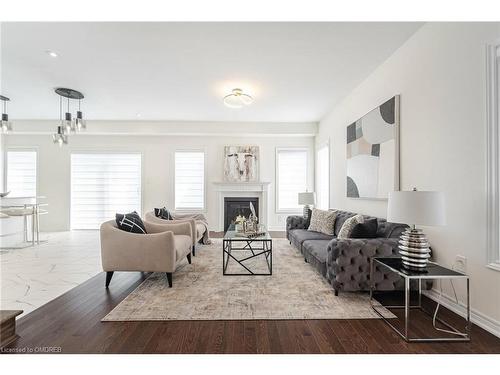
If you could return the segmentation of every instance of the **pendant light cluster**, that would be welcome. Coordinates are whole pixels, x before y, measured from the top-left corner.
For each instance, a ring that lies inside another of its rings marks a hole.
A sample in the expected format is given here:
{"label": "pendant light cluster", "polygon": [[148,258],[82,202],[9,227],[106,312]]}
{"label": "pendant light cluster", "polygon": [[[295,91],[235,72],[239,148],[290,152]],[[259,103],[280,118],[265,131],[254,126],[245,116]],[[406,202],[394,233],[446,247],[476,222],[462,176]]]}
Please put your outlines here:
{"label": "pendant light cluster", "polygon": [[0,127],[1,125],[1,132],[3,133],[7,133],[11,131],[12,131],[12,124],[9,120],[7,112],[7,102],[11,100],[7,97],[0,95],[0,99],[2,102],[2,113]]}
{"label": "pendant light cluster", "polygon": [[[68,136],[85,130],[86,128],[86,122],[83,118],[83,114],[81,110],[81,100],[85,97],[81,92],[67,88],[56,88],[55,91],[60,97],[60,123],[57,128],[57,133],[53,134],[53,142],[61,147],[66,144],[68,144]],[[70,111],[70,100],[78,100],[78,110],[76,113],[76,117],[73,117]],[[66,111],[63,118],[63,101],[67,102]]]}

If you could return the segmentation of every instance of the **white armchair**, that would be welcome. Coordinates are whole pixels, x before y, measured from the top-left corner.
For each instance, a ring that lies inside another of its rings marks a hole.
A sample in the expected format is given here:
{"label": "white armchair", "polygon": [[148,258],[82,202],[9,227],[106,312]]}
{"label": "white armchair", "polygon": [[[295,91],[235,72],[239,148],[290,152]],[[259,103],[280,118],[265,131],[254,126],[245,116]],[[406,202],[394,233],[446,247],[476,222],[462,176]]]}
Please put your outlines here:
{"label": "white armchair", "polygon": [[156,217],[154,213],[150,211],[145,214],[144,220],[150,223],[158,224],[162,225],[174,223],[189,223],[191,227],[191,236],[193,240],[192,247],[192,251],[194,257],[196,250],[196,245],[202,238],[204,234],[206,229],[204,225],[198,222],[194,219],[182,219],[166,220]]}
{"label": "white armchair", "polygon": [[191,227],[190,223],[157,224],[144,222],[147,234],[129,233],[118,228],[115,221],[111,220],[102,224],[100,228],[102,268],[106,273],[106,288],[108,287],[114,272],[119,271],[166,272],[169,285],[172,288],[172,275],[181,261],[186,257],[191,264],[191,250],[192,246]]}

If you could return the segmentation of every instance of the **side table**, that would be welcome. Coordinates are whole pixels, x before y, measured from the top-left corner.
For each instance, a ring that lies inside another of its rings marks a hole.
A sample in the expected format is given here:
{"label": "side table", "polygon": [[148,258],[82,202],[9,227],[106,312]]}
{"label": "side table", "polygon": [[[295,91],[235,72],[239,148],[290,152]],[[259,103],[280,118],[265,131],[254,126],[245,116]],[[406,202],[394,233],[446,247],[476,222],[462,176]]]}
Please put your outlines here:
{"label": "side table", "polygon": [[[375,300],[373,290],[375,284],[371,283],[370,292],[370,303],[375,312],[400,336],[408,342],[456,341],[470,341],[470,307],[469,276],[441,266],[430,261],[425,271],[414,271],[404,267],[401,258],[391,257],[377,257],[371,259],[370,266],[370,280],[373,281],[373,273],[375,266],[381,267],[385,267],[396,273],[403,278],[405,283],[404,298],[405,302],[404,305],[397,305],[385,306],[378,300],[379,305],[373,303]],[[432,317],[432,314],[424,309],[421,302],[422,292],[422,280],[427,280],[430,279],[466,279],[467,306],[466,308],[467,312],[465,332],[462,332],[441,319],[436,318],[437,321],[455,333],[455,336],[445,337],[411,337],[410,332],[410,322],[411,316],[410,311],[413,309],[419,309]],[[391,309],[404,309],[404,331],[399,329],[379,311],[380,307]],[[410,305],[410,297],[411,287],[410,282],[415,279],[418,284],[418,305]]]}

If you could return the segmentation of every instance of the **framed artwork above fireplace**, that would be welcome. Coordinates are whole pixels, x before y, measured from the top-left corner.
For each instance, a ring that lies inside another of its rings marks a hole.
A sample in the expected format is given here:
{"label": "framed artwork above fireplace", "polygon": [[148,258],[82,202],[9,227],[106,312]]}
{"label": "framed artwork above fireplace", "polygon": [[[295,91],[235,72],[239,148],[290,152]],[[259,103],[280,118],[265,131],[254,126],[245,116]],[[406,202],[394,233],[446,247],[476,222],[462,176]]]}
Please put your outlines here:
{"label": "framed artwork above fireplace", "polygon": [[224,151],[224,181],[229,182],[255,182],[259,181],[259,146],[225,146]]}

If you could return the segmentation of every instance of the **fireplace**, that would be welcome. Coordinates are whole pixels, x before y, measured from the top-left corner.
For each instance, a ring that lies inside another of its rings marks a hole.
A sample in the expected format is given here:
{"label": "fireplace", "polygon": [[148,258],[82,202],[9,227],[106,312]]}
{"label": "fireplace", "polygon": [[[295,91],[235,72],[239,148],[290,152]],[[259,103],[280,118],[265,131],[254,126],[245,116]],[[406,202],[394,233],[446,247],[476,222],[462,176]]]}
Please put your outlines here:
{"label": "fireplace", "polygon": [[257,217],[259,217],[259,197],[224,197],[224,231],[227,231],[230,225],[234,224],[236,217],[240,215],[249,218],[251,213],[250,206],[250,202],[254,206]]}

